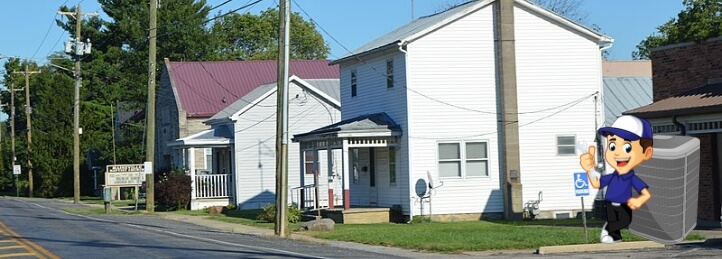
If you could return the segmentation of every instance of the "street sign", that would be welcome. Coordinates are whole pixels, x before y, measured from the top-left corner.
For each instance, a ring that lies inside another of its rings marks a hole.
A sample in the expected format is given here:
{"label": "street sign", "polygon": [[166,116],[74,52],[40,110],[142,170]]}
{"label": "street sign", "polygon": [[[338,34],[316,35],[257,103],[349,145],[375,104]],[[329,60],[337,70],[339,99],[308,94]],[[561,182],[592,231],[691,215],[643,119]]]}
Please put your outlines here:
{"label": "street sign", "polygon": [[587,196],[590,194],[588,177],[586,172],[583,172],[579,173],[574,173],[574,187],[576,196]]}
{"label": "street sign", "polygon": [[21,173],[21,165],[13,165],[13,174],[16,175],[20,175]]}

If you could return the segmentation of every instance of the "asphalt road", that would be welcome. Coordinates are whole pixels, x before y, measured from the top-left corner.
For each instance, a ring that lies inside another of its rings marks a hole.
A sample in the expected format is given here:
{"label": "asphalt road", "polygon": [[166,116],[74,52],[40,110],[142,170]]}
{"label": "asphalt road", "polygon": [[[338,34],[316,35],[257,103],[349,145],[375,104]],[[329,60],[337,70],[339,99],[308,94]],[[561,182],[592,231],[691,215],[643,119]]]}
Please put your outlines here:
{"label": "asphalt road", "polygon": [[269,238],[219,231],[192,224],[164,219],[156,216],[140,215],[76,215],[60,210],[61,207],[85,207],[60,201],[36,199],[31,200],[0,197],[0,258],[8,257],[17,258],[201,258],[401,258],[396,256],[340,247],[319,245],[292,240]]}

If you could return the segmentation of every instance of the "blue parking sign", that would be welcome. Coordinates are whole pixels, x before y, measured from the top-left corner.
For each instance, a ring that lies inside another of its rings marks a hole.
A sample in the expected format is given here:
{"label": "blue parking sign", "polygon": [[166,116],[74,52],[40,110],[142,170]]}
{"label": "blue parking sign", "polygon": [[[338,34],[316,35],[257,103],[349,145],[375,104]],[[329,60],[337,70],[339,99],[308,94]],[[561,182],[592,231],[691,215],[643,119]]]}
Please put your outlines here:
{"label": "blue parking sign", "polygon": [[586,172],[582,172],[580,173],[574,173],[574,187],[576,196],[588,196],[590,192],[589,187],[589,181]]}

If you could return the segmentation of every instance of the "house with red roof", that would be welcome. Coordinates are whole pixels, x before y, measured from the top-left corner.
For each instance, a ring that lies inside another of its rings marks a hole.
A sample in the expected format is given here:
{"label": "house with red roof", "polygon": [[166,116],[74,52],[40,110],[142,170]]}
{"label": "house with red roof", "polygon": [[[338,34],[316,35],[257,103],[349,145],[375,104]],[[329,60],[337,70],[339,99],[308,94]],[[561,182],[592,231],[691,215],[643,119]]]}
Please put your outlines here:
{"label": "house with red roof", "polygon": [[[209,205],[227,205],[231,203],[258,207],[274,200],[264,200],[270,195],[258,195],[265,190],[272,192],[274,188],[275,165],[267,160],[270,155],[275,161],[275,125],[276,113],[275,93],[277,77],[277,61],[172,62],[166,59],[163,67],[157,97],[155,168],[183,168],[194,180],[192,197],[197,200],[203,198],[216,201],[202,203],[196,202],[192,204],[196,210]],[[340,108],[338,93],[338,66],[329,66],[329,60],[295,60],[290,62],[291,90],[289,110],[305,114],[298,117],[301,121],[296,125],[306,125],[304,131],[330,123]],[[240,199],[237,192],[243,192],[254,198]],[[262,189],[243,189],[249,186],[262,186]],[[255,170],[241,175],[239,170]],[[244,176],[253,176],[249,180]]]}

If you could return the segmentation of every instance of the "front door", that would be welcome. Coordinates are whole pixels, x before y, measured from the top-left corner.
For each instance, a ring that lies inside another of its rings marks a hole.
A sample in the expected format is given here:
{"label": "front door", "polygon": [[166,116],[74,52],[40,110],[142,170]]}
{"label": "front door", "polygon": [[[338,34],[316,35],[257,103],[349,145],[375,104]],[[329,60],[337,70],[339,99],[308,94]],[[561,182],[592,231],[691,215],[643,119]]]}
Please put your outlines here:
{"label": "front door", "polygon": [[369,206],[378,206],[378,191],[376,186],[377,182],[376,158],[376,150],[372,146],[369,150],[369,174],[368,172],[369,180],[369,191],[368,195],[369,199]]}

